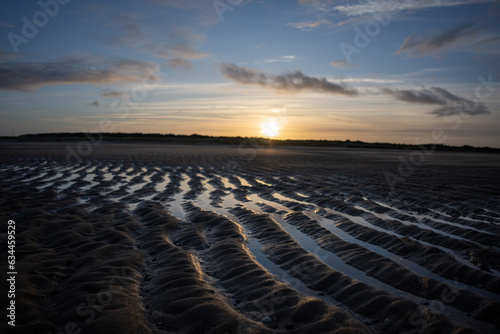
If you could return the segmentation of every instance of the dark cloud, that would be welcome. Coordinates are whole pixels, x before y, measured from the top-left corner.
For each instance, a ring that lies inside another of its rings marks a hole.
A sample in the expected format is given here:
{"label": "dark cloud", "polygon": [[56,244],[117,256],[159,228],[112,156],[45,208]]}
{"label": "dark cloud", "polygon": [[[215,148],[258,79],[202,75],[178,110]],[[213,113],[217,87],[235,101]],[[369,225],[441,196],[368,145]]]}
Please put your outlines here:
{"label": "dark cloud", "polygon": [[397,50],[396,54],[400,54],[404,53],[408,55],[417,57],[435,53],[443,50],[451,46],[477,38],[477,33],[474,28],[475,23],[470,23],[445,31],[435,36],[427,38],[423,38],[416,34],[405,39],[401,47]]}
{"label": "dark cloud", "polygon": [[440,87],[432,87],[430,88],[425,88],[419,91],[413,90],[395,90],[388,88],[381,88],[381,91],[386,94],[391,95],[398,100],[411,103],[435,105],[440,106],[429,113],[439,117],[463,114],[471,115],[490,114],[489,109],[484,104],[475,102],[471,100],[454,95],[445,89]]}
{"label": "dark cloud", "polygon": [[467,101],[465,102],[450,106],[446,106],[441,108],[438,108],[430,112],[429,113],[440,117],[465,114],[473,116],[473,115],[490,114],[490,110],[485,105],[481,103],[475,104],[471,101]]}
{"label": "dark cloud", "polygon": [[304,74],[300,70],[279,75],[267,74],[261,71],[233,64],[220,64],[219,67],[224,76],[238,83],[245,85],[257,85],[266,88],[270,88],[280,92],[284,92],[293,93],[305,90],[335,94],[354,96],[358,94],[358,91],[345,85],[336,84],[328,81],[324,78],[310,77]]}
{"label": "dark cloud", "polygon": [[110,61],[105,59],[87,58],[81,58],[79,57],[62,60],[57,62],[34,63],[25,63],[13,62],[0,64],[0,89],[6,90],[31,91],[39,87],[50,85],[63,84],[106,84],[120,82],[139,82],[145,78],[158,81],[160,79],[156,75],[156,68],[152,63],[129,60],[116,60]]}
{"label": "dark cloud", "polygon": [[393,96],[397,99],[401,101],[413,103],[426,104],[443,104],[444,101],[441,96],[438,96],[434,90],[424,90],[420,91],[410,90],[394,90],[387,88],[382,88],[381,91],[385,93]]}
{"label": "dark cloud", "polygon": [[97,107],[99,106],[99,101],[93,101],[95,102],[91,102],[90,105]]}

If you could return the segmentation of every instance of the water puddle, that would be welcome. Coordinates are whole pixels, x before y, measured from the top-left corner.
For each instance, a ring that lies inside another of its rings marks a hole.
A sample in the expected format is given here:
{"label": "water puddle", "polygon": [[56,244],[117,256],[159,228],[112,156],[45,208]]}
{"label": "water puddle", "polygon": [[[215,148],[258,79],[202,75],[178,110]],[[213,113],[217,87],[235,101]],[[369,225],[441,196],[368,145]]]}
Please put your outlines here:
{"label": "water puddle", "polygon": [[279,203],[272,201],[267,200],[262,198],[258,195],[253,193],[247,197],[253,202],[248,203],[244,203],[250,205],[254,208],[252,210],[260,212],[261,208],[254,203],[256,203],[260,202],[268,205],[277,209],[277,211],[283,211],[290,212],[292,211],[288,208]]}
{"label": "water puddle", "polygon": [[47,188],[53,185],[57,180],[63,176],[63,173],[61,172],[57,172],[56,175],[53,176],[46,179],[45,179],[39,181],[46,183],[43,185],[35,187],[40,190],[41,189]]}
{"label": "water puddle", "polygon": [[129,185],[128,187],[128,191],[131,195],[132,194],[141,189],[148,183],[146,182],[140,182],[142,183],[137,183],[133,185]]}
{"label": "water puddle", "polygon": [[[471,230],[485,234],[496,235],[496,234],[485,230],[481,230],[474,227],[445,220],[427,215],[422,215],[414,214],[413,217],[414,217],[418,220],[422,221],[427,220],[437,222],[451,226],[458,227],[456,228]],[[469,219],[466,217],[460,217],[460,219],[468,220],[472,222],[475,222],[484,223],[486,222],[474,219]]]}
{"label": "water puddle", "polygon": [[378,280],[347,264],[339,257],[333,253],[323,249],[310,237],[300,231],[295,227],[286,222],[282,219],[276,217],[272,217],[281,224],[288,233],[292,235],[297,242],[306,250],[310,253],[315,255],[318,259],[326,264],[333,269],[355,280],[365,283],[378,289],[383,290],[394,295],[411,300],[419,303],[422,299],[404,291],[395,288]]}
{"label": "water puddle", "polygon": [[94,173],[90,173],[86,175],[83,180],[84,181],[90,182],[90,184],[85,186],[81,187],[81,190],[86,191],[98,184],[100,183],[93,180],[96,176],[96,174]]}
{"label": "water puddle", "polygon": [[242,186],[252,187],[251,186],[244,178],[243,178],[239,176],[236,176],[240,182]]}
{"label": "water puddle", "polygon": [[445,281],[445,279],[433,273],[427,269],[413,262],[391,252],[382,247],[365,242],[357,239],[348,233],[335,226],[335,221],[329,219],[321,216],[311,211],[304,212],[308,217],[319,222],[321,226],[327,229],[338,237],[347,242],[353,243],[391,260],[405,267],[416,274],[433,278],[439,281]]}
{"label": "water puddle", "polygon": [[164,191],[169,183],[170,181],[170,177],[167,175],[166,174],[163,178],[163,181],[157,183],[154,188],[156,191],[160,193]]}
{"label": "water puddle", "polygon": [[459,236],[443,231],[421,223],[421,220],[418,215],[409,215],[415,218],[418,222],[409,222],[402,219],[394,218],[386,214],[382,214],[374,212],[360,206],[356,205],[353,207],[355,208],[371,214],[385,221],[394,220],[399,222],[407,226],[416,226],[423,230],[431,231],[435,233],[452,239],[456,239],[464,241],[473,243],[477,245],[475,242]]}
{"label": "water puddle", "polygon": [[182,181],[181,179],[180,187],[181,191],[172,196],[172,200],[166,204],[172,214],[179,219],[184,220],[186,213],[182,206],[186,202],[183,198],[184,194],[188,192],[190,188],[188,183],[190,178],[185,174],[181,174]]}
{"label": "water puddle", "polygon": [[49,173],[47,172],[41,172],[43,173],[34,176],[28,179],[25,179],[21,181],[23,182],[29,182],[40,179],[44,177]]}
{"label": "water puddle", "polygon": [[272,187],[272,185],[261,180],[257,179],[255,179],[256,182],[263,185],[270,187]]}
{"label": "water puddle", "polygon": [[59,186],[58,189],[59,190],[63,190],[67,189],[77,182],[72,181],[76,179],[80,176],[78,174],[74,173],[69,177],[62,180],[64,183]]}
{"label": "water puddle", "polygon": [[235,185],[230,182],[228,178],[221,176],[219,176],[219,177],[225,188],[230,189],[236,189]]}

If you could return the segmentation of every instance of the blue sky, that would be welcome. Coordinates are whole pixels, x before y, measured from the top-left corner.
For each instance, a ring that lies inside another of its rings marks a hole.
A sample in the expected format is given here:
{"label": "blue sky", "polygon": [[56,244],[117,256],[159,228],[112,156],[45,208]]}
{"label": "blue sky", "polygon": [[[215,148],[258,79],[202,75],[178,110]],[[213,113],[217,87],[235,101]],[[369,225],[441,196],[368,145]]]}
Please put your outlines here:
{"label": "blue sky", "polygon": [[[486,0],[426,0],[344,1],[322,0],[255,1],[245,0],[171,0],[117,1],[42,0],[2,3],[0,22],[0,135],[53,132],[107,131],[221,135],[266,136],[284,139],[344,139],[406,143],[441,142],[450,145],[500,146],[500,3]],[[446,135],[436,138],[431,135],[439,128]]]}

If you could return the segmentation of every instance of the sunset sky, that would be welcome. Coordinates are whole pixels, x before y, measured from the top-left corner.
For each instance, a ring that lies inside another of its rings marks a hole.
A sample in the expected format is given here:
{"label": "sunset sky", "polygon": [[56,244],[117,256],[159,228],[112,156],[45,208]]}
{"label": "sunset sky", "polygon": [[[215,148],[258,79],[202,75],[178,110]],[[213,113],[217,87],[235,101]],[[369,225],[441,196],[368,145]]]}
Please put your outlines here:
{"label": "sunset sky", "polygon": [[[344,1],[324,0],[154,0],[136,1],[25,0],[3,2],[0,16],[0,135],[6,136],[30,133],[98,131],[253,136],[273,136],[280,139],[320,139],[378,141],[403,143],[440,142],[450,145],[500,146],[500,2],[484,0],[385,0]],[[440,141],[431,136],[437,129],[443,129]]]}

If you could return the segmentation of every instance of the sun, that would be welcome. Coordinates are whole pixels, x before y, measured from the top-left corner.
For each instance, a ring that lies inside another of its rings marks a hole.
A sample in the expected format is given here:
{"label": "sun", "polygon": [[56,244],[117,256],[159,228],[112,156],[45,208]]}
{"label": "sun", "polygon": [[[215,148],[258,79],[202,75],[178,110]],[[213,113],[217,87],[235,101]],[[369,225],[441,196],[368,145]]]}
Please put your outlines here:
{"label": "sun", "polygon": [[279,135],[279,132],[281,128],[281,126],[280,122],[276,119],[269,119],[262,123],[261,128],[263,135],[267,137],[274,137]]}

